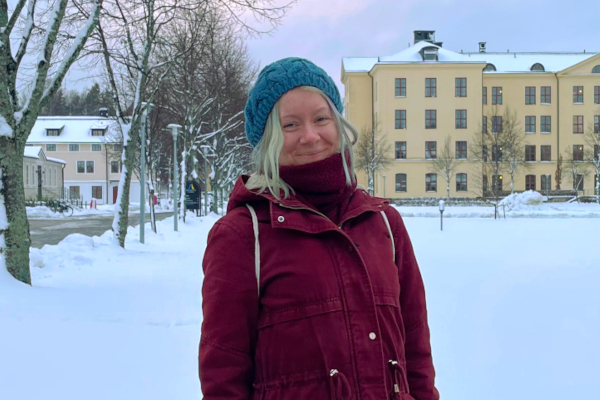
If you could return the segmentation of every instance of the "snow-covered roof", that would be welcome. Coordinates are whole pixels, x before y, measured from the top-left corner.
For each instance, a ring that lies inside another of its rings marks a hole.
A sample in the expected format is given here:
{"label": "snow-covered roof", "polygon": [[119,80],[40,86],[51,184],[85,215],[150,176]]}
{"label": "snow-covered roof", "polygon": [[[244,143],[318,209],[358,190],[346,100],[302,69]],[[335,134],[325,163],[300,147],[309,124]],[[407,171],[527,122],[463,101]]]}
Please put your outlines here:
{"label": "snow-covered roof", "polygon": [[24,157],[38,159],[44,159],[50,161],[59,163],[66,164],[66,161],[60,159],[49,157],[46,156],[41,146],[26,146],[25,149],[24,153]]}
{"label": "snow-covered roof", "polygon": [[[530,69],[534,64],[539,63],[543,65],[546,72],[558,72],[577,64],[597,54],[592,52],[580,53],[564,53],[550,52],[528,53],[521,52],[501,53],[457,53],[425,41],[421,41],[393,55],[377,57],[344,57],[342,61],[345,72],[368,72],[377,64],[400,63],[418,63],[422,64],[443,63],[473,63],[494,64],[496,72],[484,72],[488,73],[505,73],[521,72],[541,73]],[[422,48],[437,48],[438,61],[423,61],[420,53]]]}
{"label": "snow-covered roof", "polygon": [[[94,116],[43,116],[38,118],[27,141],[29,143],[95,143],[116,142],[118,137],[116,122],[106,117]],[[46,129],[57,129],[63,127],[59,136],[46,136]],[[92,136],[91,129],[106,129],[105,136]]]}

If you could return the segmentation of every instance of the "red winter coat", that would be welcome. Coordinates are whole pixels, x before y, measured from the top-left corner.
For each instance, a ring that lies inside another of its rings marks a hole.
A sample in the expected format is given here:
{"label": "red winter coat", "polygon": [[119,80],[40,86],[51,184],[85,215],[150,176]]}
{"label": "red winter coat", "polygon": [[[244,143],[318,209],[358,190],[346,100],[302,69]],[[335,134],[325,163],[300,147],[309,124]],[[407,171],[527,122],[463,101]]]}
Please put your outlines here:
{"label": "red winter coat", "polygon": [[[202,290],[204,315],[199,355],[199,372],[202,392],[205,400],[413,400],[437,400],[439,395],[435,386],[423,282],[406,229],[398,212],[383,199],[371,197],[363,190],[356,190],[339,226],[293,197],[279,201],[269,194],[255,194],[245,186],[248,176],[238,180],[230,198],[227,214],[216,223],[209,234],[203,265],[205,277]],[[255,207],[259,223],[260,257],[260,299],[255,275],[254,236],[251,216],[246,203]],[[395,261],[388,229],[380,211],[386,214],[393,234]]]}

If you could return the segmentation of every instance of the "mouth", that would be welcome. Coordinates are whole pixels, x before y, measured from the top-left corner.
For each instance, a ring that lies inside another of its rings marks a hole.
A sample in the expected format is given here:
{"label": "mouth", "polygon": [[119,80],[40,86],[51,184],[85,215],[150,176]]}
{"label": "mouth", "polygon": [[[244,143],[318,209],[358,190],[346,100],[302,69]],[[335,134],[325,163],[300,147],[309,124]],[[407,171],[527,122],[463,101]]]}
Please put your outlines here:
{"label": "mouth", "polygon": [[323,153],[326,150],[321,150],[321,151],[306,153],[299,155],[302,157],[314,157],[319,155]]}

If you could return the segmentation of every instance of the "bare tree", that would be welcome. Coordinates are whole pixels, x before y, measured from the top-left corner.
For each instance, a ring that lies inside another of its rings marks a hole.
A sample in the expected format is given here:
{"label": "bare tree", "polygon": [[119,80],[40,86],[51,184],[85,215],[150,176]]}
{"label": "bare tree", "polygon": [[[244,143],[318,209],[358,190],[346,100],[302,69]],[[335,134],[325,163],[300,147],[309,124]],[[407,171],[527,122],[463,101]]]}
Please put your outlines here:
{"label": "bare tree", "polygon": [[392,161],[389,155],[391,152],[391,145],[386,140],[385,136],[380,135],[379,126],[379,122],[375,121],[371,128],[365,127],[361,130],[361,134],[355,149],[356,168],[365,172],[368,182],[368,189],[370,194],[374,195],[374,185],[375,173],[380,170],[387,170]]}
{"label": "bare tree", "polygon": [[507,107],[503,117],[501,138],[503,149],[502,159],[506,164],[506,169],[511,178],[510,187],[511,194],[514,193],[515,174],[522,169],[530,170],[531,166],[526,160],[526,147],[527,143],[525,134],[515,111],[511,113]]}
{"label": "bare tree", "polygon": [[579,192],[583,189],[583,185],[585,178],[589,173],[588,169],[589,165],[584,161],[583,154],[584,154],[583,145],[575,145],[569,146],[565,149],[566,156],[565,167],[567,180],[573,184],[573,189],[575,193],[577,201],[579,201]]}
{"label": "bare tree", "polygon": [[431,160],[431,171],[441,176],[447,182],[447,197],[450,198],[450,182],[459,163],[454,156],[451,146],[452,141],[451,136],[447,136],[441,151],[437,152],[436,158]]}
{"label": "bare tree", "polygon": [[600,121],[598,115],[600,115],[600,109],[596,113],[595,120],[588,127],[584,135],[584,140],[587,147],[584,156],[585,160],[594,171],[594,193],[597,197],[598,204],[600,201]]}
{"label": "bare tree", "polygon": [[[6,0],[0,0],[0,220],[0,264],[4,264],[11,275],[20,281],[30,284],[29,257],[30,242],[29,225],[26,214],[23,181],[23,161],[25,144],[41,110],[60,86],[69,69],[79,56],[97,23],[101,7],[101,0],[80,3],[63,0],[55,1],[51,10],[44,8],[45,3],[34,0],[19,0],[11,13]],[[23,81],[23,102],[19,102],[18,80]],[[26,55],[36,63],[30,67],[23,63]],[[33,68],[33,76],[28,78],[28,67]],[[11,36],[20,38],[15,42],[11,41]]]}

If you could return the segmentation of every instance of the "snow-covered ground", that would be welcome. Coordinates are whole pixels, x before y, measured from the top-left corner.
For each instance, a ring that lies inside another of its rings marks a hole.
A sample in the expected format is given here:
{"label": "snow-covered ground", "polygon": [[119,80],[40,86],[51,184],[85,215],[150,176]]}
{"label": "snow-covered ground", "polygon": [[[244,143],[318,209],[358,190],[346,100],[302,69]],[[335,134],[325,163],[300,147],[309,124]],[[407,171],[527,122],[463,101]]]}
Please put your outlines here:
{"label": "snow-covered ground", "polygon": [[[190,213],[186,224],[179,222],[179,232],[174,234],[172,217],[158,223],[158,235],[146,228],[146,245],[139,244],[137,228],[130,228],[125,250],[111,244],[109,232],[101,237],[70,236],[59,244],[31,250],[33,288],[12,280],[4,269],[0,267],[0,399],[41,400],[132,400],[192,399],[201,397],[197,375],[197,353],[201,320],[201,263],[208,231],[219,216],[195,217]],[[443,398],[466,400],[597,399],[600,390],[600,247],[596,244],[598,220],[585,218],[449,219],[441,233],[437,218],[405,218],[426,285],[437,385]]]}
{"label": "snow-covered ground", "polygon": [[[69,218],[58,212],[53,212],[49,207],[43,206],[38,206],[34,207],[26,207],[28,219],[56,219]],[[74,208],[73,216],[100,215],[111,215],[114,211],[114,205],[99,205],[95,208]],[[172,207],[165,202],[162,204],[155,205],[155,211],[156,213],[172,211]],[[130,213],[140,213],[140,208],[139,203],[130,203]],[[146,205],[146,213],[150,213],[150,207]]]}

